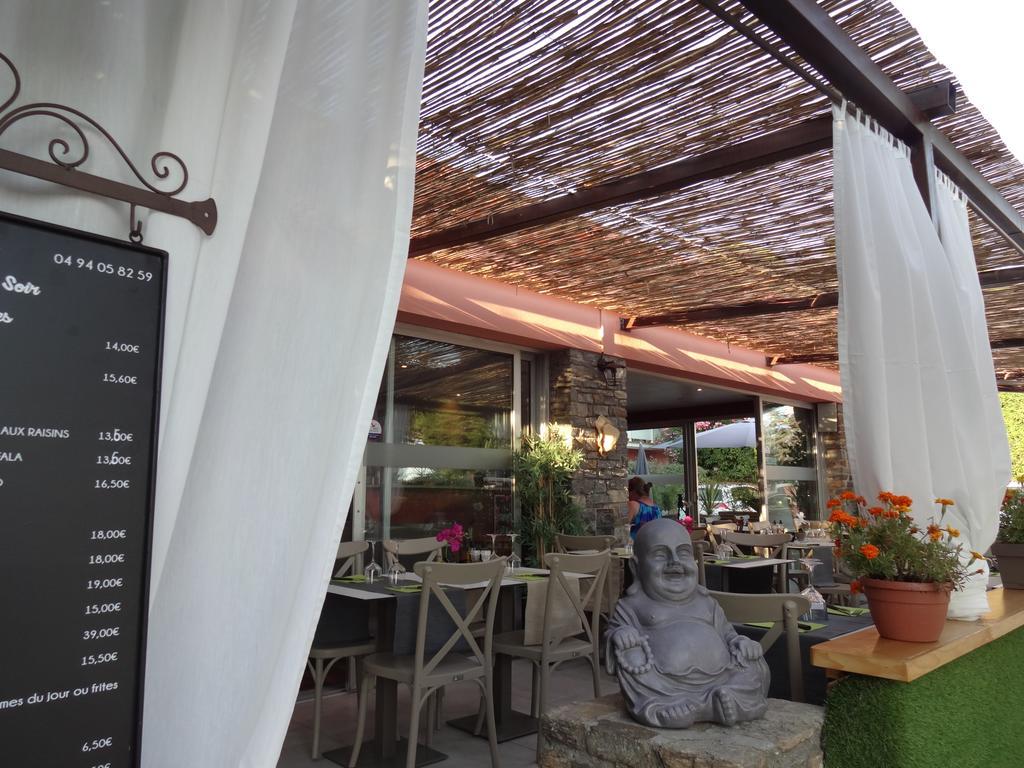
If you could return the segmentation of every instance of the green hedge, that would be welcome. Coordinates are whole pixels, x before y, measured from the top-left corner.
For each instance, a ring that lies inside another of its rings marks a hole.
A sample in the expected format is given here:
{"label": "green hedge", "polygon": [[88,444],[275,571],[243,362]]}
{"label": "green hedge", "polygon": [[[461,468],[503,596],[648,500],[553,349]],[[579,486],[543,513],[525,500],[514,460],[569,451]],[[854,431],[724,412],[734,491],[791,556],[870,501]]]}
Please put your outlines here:
{"label": "green hedge", "polygon": [[908,684],[853,674],[836,682],[828,698],[823,736],[826,768],[1020,768],[1024,761],[1024,629],[1019,629]]}

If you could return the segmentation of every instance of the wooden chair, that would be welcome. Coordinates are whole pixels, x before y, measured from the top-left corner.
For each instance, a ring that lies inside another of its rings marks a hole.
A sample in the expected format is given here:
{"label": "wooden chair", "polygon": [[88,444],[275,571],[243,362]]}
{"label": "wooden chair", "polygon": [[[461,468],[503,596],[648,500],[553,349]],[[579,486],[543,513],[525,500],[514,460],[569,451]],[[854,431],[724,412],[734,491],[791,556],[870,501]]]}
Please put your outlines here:
{"label": "wooden chair", "polygon": [[[550,673],[562,663],[571,659],[586,658],[591,663],[595,698],[600,696],[599,613],[592,611],[589,624],[584,610],[603,592],[610,561],[610,552],[606,550],[597,554],[585,555],[550,553],[545,557],[545,565],[550,569],[544,611],[541,645],[525,645],[525,630],[503,633],[494,638],[495,653],[527,659],[533,666],[532,715],[539,718],[546,709]],[[560,590],[575,613],[579,618],[584,631],[571,635],[563,635],[554,625],[552,608],[556,605],[555,590]],[[580,579],[578,594],[570,586],[565,572],[592,575],[590,579]],[[538,731],[538,749],[540,736]]]}
{"label": "wooden chair", "polygon": [[784,545],[792,541],[791,534],[762,534],[740,533],[731,531],[723,533],[723,540],[733,545],[749,549],[760,548],[768,550],[769,557],[776,558],[781,557]]}
{"label": "wooden chair", "polygon": [[799,637],[798,617],[810,610],[810,601],[798,595],[725,593],[708,591],[721,605],[728,621],[735,623],[762,622],[773,621],[774,625],[759,641],[765,653],[785,633],[786,647],[790,686],[790,697],[792,701],[801,702],[805,700]]}
{"label": "wooden chair", "polygon": [[714,548],[719,543],[725,533],[736,531],[737,527],[736,523],[713,523],[706,526],[708,538]]}
{"label": "wooden chair", "polygon": [[[314,712],[312,754],[313,760],[320,759],[320,742],[323,690],[325,681],[333,666],[342,659],[349,659],[350,689],[356,689],[360,659],[374,652],[376,648],[375,640],[369,636],[368,626],[365,640],[360,642],[340,641],[332,637],[325,620],[326,612],[322,612],[307,661],[314,685]],[[368,541],[341,542],[337,552],[334,575],[338,579],[353,569],[356,556],[368,550]]]}
{"label": "wooden chair", "polygon": [[753,521],[749,523],[750,531],[756,533],[765,530],[771,531],[772,523],[768,521]]}
{"label": "wooden chair", "polygon": [[[506,558],[496,558],[486,562],[455,564],[432,562],[419,562],[413,567],[422,580],[415,650],[413,655],[397,655],[390,653],[375,653],[364,659],[356,734],[348,767],[354,768],[358,760],[364,734],[369,691],[377,677],[384,677],[408,685],[411,690],[411,701],[406,768],[415,768],[420,716],[424,704],[434,692],[449,683],[472,680],[480,687],[482,698],[481,706],[486,715],[492,767],[499,768],[493,704],[493,628],[500,585],[506,566]],[[425,645],[430,612],[442,608],[455,625],[455,630],[441,648],[428,657]],[[440,585],[466,585],[485,583],[476,594],[471,606],[468,599],[465,614],[456,608]],[[481,614],[485,614],[485,630],[482,649],[469,627]],[[469,646],[470,653],[453,650],[462,640]]]}
{"label": "wooden chair", "polygon": [[400,559],[423,555],[422,562],[435,562],[440,558],[441,552],[447,545],[447,541],[439,541],[433,537],[425,537],[424,538],[397,540],[399,539],[387,539],[383,541],[384,561],[384,568],[385,572],[396,562],[403,566]]}
{"label": "wooden chair", "polygon": [[[592,554],[611,549],[615,546],[615,536],[592,536],[564,534],[558,533],[555,537],[555,552],[566,554]],[[605,619],[609,619],[622,590],[623,578],[623,569],[621,559],[613,558],[610,564],[606,581],[607,588],[604,592],[604,596],[601,602],[600,612]],[[588,605],[586,610],[591,610],[593,605]]]}

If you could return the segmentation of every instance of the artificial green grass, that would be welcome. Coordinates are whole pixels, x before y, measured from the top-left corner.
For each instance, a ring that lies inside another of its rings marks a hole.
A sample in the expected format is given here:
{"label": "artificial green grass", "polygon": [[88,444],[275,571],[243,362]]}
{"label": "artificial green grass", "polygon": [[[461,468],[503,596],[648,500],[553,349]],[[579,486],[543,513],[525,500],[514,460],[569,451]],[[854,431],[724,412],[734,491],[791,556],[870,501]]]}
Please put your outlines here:
{"label": "artificial green grass", "polygon": [[1013,632],[908,684],[858,675],[847,676],[836,683],[828,697],[823,735],[826,768],[1020,768],[1024,763],[1024,628]]}

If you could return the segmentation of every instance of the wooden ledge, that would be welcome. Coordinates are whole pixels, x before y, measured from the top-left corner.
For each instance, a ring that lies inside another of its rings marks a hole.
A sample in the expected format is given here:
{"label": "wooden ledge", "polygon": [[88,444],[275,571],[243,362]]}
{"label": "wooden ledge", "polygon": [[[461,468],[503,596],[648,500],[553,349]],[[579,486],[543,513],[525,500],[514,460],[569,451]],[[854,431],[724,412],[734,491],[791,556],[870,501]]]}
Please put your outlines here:
{"label": "wooden ledge", "polygon": [[978,622],[947,621],[939,640],[933,643],[915,643],[882,639],[873,626],[815,645],[811,647],[811,663],[815,666],[833,670],[906,682],[912,681],[1024,625],[1024,590],[995,589],[987,592],[991,611]]}

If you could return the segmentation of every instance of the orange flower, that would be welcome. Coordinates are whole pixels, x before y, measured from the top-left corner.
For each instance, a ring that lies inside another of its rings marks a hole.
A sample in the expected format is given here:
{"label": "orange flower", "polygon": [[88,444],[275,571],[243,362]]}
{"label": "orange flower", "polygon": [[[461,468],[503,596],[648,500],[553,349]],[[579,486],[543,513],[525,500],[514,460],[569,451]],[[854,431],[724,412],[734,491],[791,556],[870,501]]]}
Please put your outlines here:
{"label": "orange flower", "polygon": [[871,507],[866,511],[874,517],[877,517],[883,514],[886,511],[883,508],[875,506],[877,507]]}
{"label": "orange flower", "polygon": [[885,518],[894,519],[900,517],[901,513],[901,509],[894,507],[890,507],[883,512]]}
{"label": "orange flower", "polygon": [[862,586],[860,580],[852,580],[850,583],[851,594],[857,594],[862,592]]}
{"label": "orange flower", "polygon": [[864,544],[859,548],[860,553],[870,560],[875,559],[879,554],[879,550],[877,546],[870,544]]}
{"label": "orange flower", "polygon": [[855,499],[856,503],[862,506],[866,506],[868,504],[867,503],[866,499],[862,496],[858,495]]}
{"label": "orange flower", "polygon": [[955,506],[955,502],[953,500],[945,498],[937,498],[934,503],[944,506]]}
{"label": "orange flower", "polygon": [[958,538],[960,535],[960,531],[952,526],[946,526],[946,530],[951,538]]}
{"label": "orange flower", "polygon": [[929,524],[927,531],[928,535],[932,541],[938,541],[942,538],[943,529],[937,525],[933,524]]}
{"label": "orange flower", "polygon": [[887,503],[891,503],[895,497],[892,493],[887,491],[883,491],[878,494],[878,500]]}
{"label": "orange flower", "polygon": [[971,550],[970,553],[972,557],[972,562],[976,560],[984,560],[986,559],[984,555],[976,551]]}
{"label": "orange flower", "polygon": [[900,496],[896,496],[892,501],[893,505],[898,507],[905,508],[909,509],[912,505],[912,499],[907,496],[904,495]]}
{"label": "orange flower", "polygon": [[834,498],[828,500],[826,504],[827,508],[833,509],[841,507],[842,502],[838,499]]}
{"label": "orange flower", "polygon": [[916,526],[911,526],[909,530],[910,534],[915,534],[919,532],[919,528]]}
{"label": "orange flower", "polygon": [[851,491],[845,491],[840,494],[840,499],[844,501],[856,501],[858,498],[857,494],[856,494]]}

